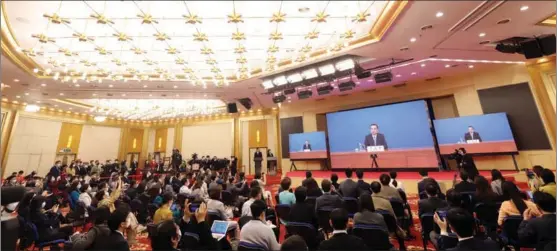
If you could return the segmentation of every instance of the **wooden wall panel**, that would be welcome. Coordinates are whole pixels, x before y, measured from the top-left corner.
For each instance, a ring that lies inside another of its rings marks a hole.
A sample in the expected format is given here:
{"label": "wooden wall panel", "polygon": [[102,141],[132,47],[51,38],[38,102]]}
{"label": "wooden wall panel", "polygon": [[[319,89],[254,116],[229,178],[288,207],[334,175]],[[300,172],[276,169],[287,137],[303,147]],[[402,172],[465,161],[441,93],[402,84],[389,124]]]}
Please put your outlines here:
{"label": "wooden wall panel", "polygon": [[61,127],[57,146],[56,151],[59,152],[64,149],[68,148],[71,149],[71,153],[78,153],[79,145],[80,143],[83,126],[82,124],[76,124],[63,122]]}
{"label": "wooden wall panel", "polygon": [[262,147],[266,147],[268,146],[267,133],[267,120],[253,120],[248,122],[249,144],[249,148]]}
{"label": "wooden wall panel", "polygon": [[155,152],[165,152],[166,150],[168,128],[160,128],[156,130],[155,135]]}

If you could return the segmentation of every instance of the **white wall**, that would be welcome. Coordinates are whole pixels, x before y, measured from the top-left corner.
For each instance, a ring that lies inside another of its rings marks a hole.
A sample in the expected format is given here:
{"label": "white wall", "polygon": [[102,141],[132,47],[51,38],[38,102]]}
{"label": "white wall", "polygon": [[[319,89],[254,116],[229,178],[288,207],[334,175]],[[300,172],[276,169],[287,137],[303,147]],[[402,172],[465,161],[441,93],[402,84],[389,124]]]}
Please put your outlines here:
{"label": "white wall", "polygon": [[240,127],[241,129],[241,140],[240,144],[242,151],[242,162],[241,164],[246,167],[245,168],[240,170],[244,171],[247,174],[249,174],[250,162],[249,140],[249,121],[241,121]]}
{"label": "white wall", "polygon": [[38,175],[44,177],[48,172],[50,168],[54,163],[60,130],[61,130],[62,123],[58,121],[54,121],[31,118],[21,116],[17,122],[10,146],[8,152],[5,175],[8,176],[13,172],[22,170],[26,173],[33,171],[37,171]]}
{"label": "white wall", "polygon": [[174,135],[175,133],[174,128],[168,128],[167,135],[166,146],[166,150],[165,152],[167,157],[170,157],[172,154],[172,150],[174,147]]}
{"label": "white wall", "polygon": [[[148,145],[147,152],[148,154],[152,154],[154,153],[155,145],[156,130],[154,129],[149,129],[148,132]],[[145,156],[146,158],[148,157],[146,156]]]}
{"label": "white wall", "polygon": [[83,128],[77,157],[84,161],[94,160],[98,160],[103,163],[108,159],[116,159],[118,156],[118,152],[121,130],[120,128],[89,125],[84,125]]}
{"label": "white wall", "polygon": [[214,124],[208,124],[189,126],[183,127],[182,145],[181,152],[183,156],[191,156],[192,153],[198,153],[200,156],[205,155],[216,156],[222,158],[226,157],[228,158],[232,155],[233,139],[234,138],[233,131],[233,121]]}

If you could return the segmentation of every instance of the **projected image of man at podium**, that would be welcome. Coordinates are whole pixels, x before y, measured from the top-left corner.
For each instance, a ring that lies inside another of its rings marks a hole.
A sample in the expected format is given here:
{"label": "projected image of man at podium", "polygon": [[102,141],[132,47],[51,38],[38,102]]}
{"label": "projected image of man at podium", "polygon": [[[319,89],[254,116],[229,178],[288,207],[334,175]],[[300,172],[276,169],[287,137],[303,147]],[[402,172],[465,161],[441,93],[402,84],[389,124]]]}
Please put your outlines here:
{"label": "projected image of man at podium", "polygon": [[384,135],[380,133],[379,134],[379,129],[377,124],[371,124],[370,127],[370,131],[371,133],[366,136],[364,142],[364,144],[366,148],[370,146],[383,146],[384,150],[388,150],[388,146]]}
{"label": "projected image of man at podium", "polygon": [[302,151],[306,152],[307,151],[311,151],[312,149],[311,150],[311,145],[308,140],[306,140],[303,146]]}
{"label": "projected image of man at podium", "polygon": [[464,136],[465,142],[476,143],[482,142],[482,140],[478,132],[475,132],[475,130],[473,126],[468,126],[468,131]]}

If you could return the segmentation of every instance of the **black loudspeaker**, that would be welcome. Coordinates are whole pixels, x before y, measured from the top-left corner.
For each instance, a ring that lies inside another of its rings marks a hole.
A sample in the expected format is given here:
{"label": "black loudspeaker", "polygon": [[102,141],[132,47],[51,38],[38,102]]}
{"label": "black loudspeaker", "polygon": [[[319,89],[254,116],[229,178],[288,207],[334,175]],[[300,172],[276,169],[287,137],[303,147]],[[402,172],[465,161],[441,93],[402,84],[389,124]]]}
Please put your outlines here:
{"label": "black loudspeaker", "polygon": [[250,110],[252,106],[253,103],[251,99],[249,98],[243,98],[238,100],[247,110]]}
{"label": "black loudspeaker", "polygon": [[536,58],[544,56],[543,55],[543,54],[537,39],[535,38],[531,38],[533,39],[528,39],[521,42],[520,43],[522,49],[525,57],[528,59]]}
{"label": "black loudspeaker", "polygon": [[237,113],[238,111],[236,103],[228,103],[227,106],[227,112],[230,113]]}
{"label": "black loudspeaker", "polygon": [[542,51],[543,55],[547,55],[545,56],[551,55],[556,53],[556,38],[555,34],[551,34],[546,36],[538,37],[538,41]]}

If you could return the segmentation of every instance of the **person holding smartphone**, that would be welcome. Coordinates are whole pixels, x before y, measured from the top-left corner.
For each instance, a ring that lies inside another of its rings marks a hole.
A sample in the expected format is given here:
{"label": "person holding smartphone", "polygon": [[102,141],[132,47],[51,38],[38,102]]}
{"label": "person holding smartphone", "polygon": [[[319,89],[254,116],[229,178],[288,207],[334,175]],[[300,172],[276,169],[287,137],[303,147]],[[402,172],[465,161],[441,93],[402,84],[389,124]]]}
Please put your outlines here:
{"label": "person holding smartphone", "polygon": [[60,224],[59,217],[59,204],[55,204],[51,209],[45,211],[46,202],[46,198],[43,196],[35,196],[32,200],[30,206],[29,216],[29,220],[36,226],[38,233],[39,238],[38,242],[44,242],[51,241],[59,239],[68,239],[71,235],[73,231],[73,226],[66,224]]}

